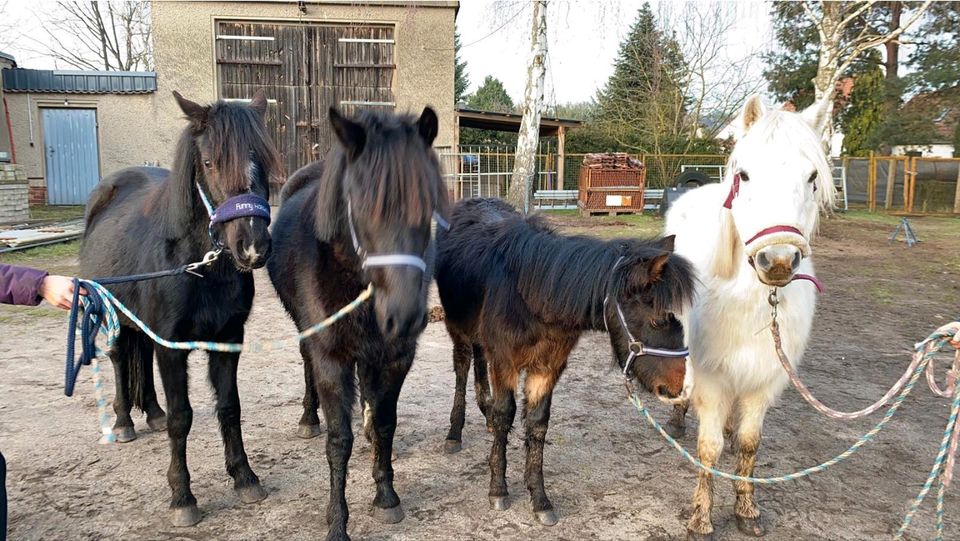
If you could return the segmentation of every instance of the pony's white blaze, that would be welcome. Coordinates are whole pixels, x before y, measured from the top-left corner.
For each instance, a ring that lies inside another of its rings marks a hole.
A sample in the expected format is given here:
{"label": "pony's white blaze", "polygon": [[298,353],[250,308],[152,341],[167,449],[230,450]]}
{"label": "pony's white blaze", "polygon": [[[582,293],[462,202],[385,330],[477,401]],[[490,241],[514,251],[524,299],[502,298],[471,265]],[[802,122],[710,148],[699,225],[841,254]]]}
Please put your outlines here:
{"label": "pony's white blaze", "polygon": [[[695,380],[692,397],[700,419],[698,445],[701,461],[712,466],[723,448],[724,426],[732,414],[739,444],[738,474],[751,476],[764,413],[786,387],[789,380],[778,361],[771,336],[767,330],[771,322],[770,283],[778,285],[778,314],[785,353],[795,365],[800,361],[810,334],[815,307],[816,288],[808,282],[790,282],[796,274],[814,275],[809,242],[816,232],[820,210],[831,207],[835,193],[829,165],[818,136],[824,119],[822,103],[801,114],[783,111],[765,111],[757,98],[750,99],[741,118],[745,132],[731,154],[723,183],[701,187],[680,197],[667,213],[665,234],[676,234],[675,252],[691,260],[701,282],[692,308],[679,316],[684,326]],[[694,498],[695,510],[687,528],[701,535],[711,533],[712,480],[702,472]],[[759,528],[759,509],[753,501],[753,487],[745,483],[735,483],[737,494],[736,514],[742,530],[755,533]],[[774,272],[763,268],[765,263],[782,266]]]}

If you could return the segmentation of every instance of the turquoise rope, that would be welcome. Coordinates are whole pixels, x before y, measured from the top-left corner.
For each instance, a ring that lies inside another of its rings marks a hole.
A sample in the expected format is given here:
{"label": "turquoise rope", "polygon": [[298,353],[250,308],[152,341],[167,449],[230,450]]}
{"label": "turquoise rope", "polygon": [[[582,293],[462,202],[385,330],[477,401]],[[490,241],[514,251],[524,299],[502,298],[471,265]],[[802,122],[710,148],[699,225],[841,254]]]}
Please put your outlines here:
{"label": "turquoise rope", "polygon": [[[934,342],[937,347],[926,352],[908,382],[897,396],[885,415],[872,429],[860,438],[844,452],[825,462],[791,474],[762,478],[735,475],[713,468],[702,463],[666,432],[645,406],[636,391],[628,388],[630,401],[649,422],[653,428],[685,458],[696,467],[718,477],[756,484],[769,485],[793,480],[819,473],[855,454],[861,447],[874,438],[892,418],[912,390],[923,371],[934,355],[950,341],[951,337],[935,334],[916,346],[919,351],[927,342]],[[937,541],[942,541],[944,526],[943,521],[945,488],[941,474],[952,435],[957,428],[957,419],[960,412],[960,390],[954,393],[953,405],[934,464],[921,491],[914,500],[894,539],[900,541],[935,480],[939,479],[937,506]],[[960,385],[960,374],[956,374],[955,382]]]}

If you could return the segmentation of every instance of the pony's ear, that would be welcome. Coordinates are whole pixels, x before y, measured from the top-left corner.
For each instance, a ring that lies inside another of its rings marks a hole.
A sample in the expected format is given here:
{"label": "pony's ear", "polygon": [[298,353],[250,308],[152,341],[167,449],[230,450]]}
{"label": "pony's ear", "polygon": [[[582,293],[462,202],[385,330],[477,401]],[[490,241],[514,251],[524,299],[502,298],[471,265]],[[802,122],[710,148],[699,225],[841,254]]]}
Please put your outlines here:
{"label": "pony's ear", "polygon": [[203,127],[206,123],[209,111],[209,107],[198,104],[185,98],[177,91],[172,92],[181,110],[191,122],[195,128]]}
{"label": "pony's ear", "polygon": [[363,126],[344,117],[340,113],[336,108],[332,107],[329,110],[329,118],[333,129],[340,143],[347,150],[347,156],[351,161],[361,154],[366,144],[366,133]]}
{"label": "pony's ear", "polygon": [[758,94],[754,94],[746,101],[742,114],[742,129],[745,134],[765,113],[765,108],[762,102],[761,98]]}
{"label": "pony's ear", "polygon": [[718,233],[719,238],[715,248],[713,256],[712,273],[720,279],[730,279],[735,276],[743,256],[743,246],[730,211],[721,208],[721,221]]}
{"label": "pony's ear", "polygon": [[438,133],[438,119],[434,110],[428,106],[429,107],[425,107],[418,120],[418,131],[428,147],[431,146]]}
{"label": "pony's ear", "polygon": [[268,103],[263,89],[258,89],[254,94],[248,106],[255,111],[262,119],[265,118]]}
{"label": "pony's ear", "polygon": [[675,239],[676,235],[671,234],[662,238],[659,243],[662,249],[668,252],[673,252],[675,249]]}
{"label": "pony's ear", "polygon": [[805,122],[818,134],[822,134],[829,119],[828,111],[830,103],[832,100],[832,96],[826,96],[819,101],[815,102],[800,113]]}
{"label": "pony's ear", "polygon": [[637,291],[647,286],[660,280],[670,257],[670,253],[665,251],[649,259],[641,259],[638,264],[634,265],[627,277],[627,283],[628,291]]}

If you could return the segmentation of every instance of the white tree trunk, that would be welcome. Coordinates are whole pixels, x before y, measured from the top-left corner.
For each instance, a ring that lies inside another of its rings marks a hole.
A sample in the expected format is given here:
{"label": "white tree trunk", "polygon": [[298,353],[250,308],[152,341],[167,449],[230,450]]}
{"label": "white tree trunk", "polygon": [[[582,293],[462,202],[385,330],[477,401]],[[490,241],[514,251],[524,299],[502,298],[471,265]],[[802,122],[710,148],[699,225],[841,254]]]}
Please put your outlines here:
{"label": "white tree trunk", "polygon": [[[826,97],[832,98],[835,90],[837,80],[839,76],[840,50],[841,46],[840,39],[844,29],[840,28],[841,18],[841,7],[839,2],[825,1],[822,5],[822,19],[819,27],[821,42],[819,53],[817,74],[814,79],[815,98],[817,102]],[[831,98],[827,108],[827,117],[829,121],[824,124],[824,132],[821,137],[825,149],[829,154],[831,150],[831,141],[833,133],[833,102]]]}
{"label": "white tree trunk", "polygon": [[540,118],[544,99],[545,64],[547,50],[546,21],[546,0],[533,0],[533,22],[531,40],[531,53],[524,99],[523,114],[516,152],[514,170],[506,200],[525,213],[529,212],[529,202],[531,189],[536,172],[536,155],[539,139]]}

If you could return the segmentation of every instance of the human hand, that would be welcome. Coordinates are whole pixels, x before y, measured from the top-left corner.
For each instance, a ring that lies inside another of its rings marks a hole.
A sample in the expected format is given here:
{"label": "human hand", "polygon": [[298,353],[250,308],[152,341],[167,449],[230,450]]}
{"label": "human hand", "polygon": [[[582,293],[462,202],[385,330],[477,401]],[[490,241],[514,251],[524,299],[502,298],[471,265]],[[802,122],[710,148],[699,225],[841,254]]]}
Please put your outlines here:
{"label": "human hand", "polygon": [[[67,310],[71,308],[73,300],[74,290],[73,279],[65,276],[47,275],[43,280],[40,286],[39,293],[47,302],[56,307]],[[86,295],[86,291],[81,287],[80,295]]]}

